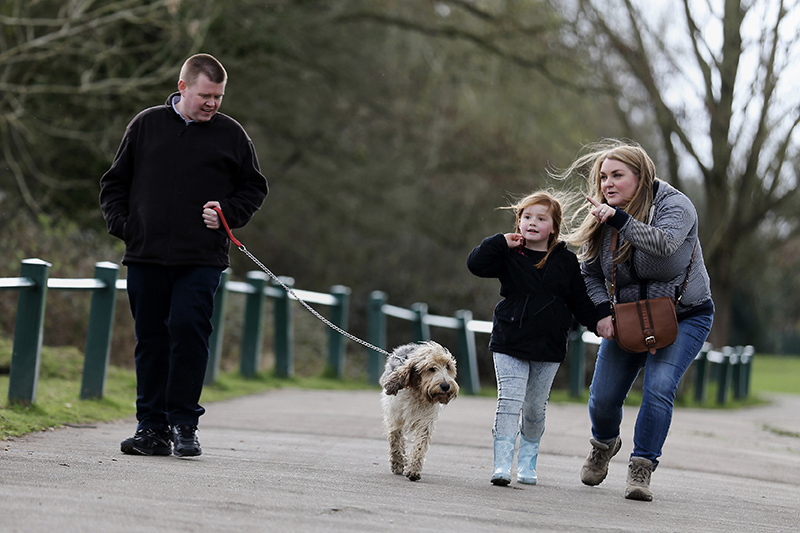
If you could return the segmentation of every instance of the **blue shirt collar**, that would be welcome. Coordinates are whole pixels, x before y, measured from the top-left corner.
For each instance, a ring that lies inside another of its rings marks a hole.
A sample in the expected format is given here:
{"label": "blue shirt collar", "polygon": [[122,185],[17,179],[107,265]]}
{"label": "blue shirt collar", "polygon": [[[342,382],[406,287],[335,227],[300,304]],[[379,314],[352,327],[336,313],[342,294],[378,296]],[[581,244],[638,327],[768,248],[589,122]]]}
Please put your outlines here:
{"label": "blue shirt collar", "polygon": [[181,96],[182,95],[178,94],[173,97],[173,98],[171,102],[171,105],[173,109],[185,122],[187,124],[194,122],[194,120],[187,120],[179,111],[176,106],[176,104],[181,100]]}

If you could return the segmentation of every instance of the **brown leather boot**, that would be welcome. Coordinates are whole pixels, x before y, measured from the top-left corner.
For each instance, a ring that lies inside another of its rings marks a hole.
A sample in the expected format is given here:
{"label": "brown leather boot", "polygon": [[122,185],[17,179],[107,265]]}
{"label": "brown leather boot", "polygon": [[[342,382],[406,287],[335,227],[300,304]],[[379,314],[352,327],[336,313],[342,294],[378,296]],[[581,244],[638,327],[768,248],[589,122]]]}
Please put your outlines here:
{"label": "brown leather boot", "polygon": [[609,462],[614,455],[619,452],[622,442],[618,435],[615,440],[608,444],[598,441],[593,438],[589,438],[593,448],[584,463],[581,470],[581,480],[584,484],[593,486],[601,483],[607,475]]}
{"label": "brown leather boot", "polygon": [[653,495],[650,489],[650,483],[651,475],[654,469],[652,461],[641,457],[631,457],[628,467],[627,481],[627,485],[624,498],[628,499],[644,501],[652,501]]}

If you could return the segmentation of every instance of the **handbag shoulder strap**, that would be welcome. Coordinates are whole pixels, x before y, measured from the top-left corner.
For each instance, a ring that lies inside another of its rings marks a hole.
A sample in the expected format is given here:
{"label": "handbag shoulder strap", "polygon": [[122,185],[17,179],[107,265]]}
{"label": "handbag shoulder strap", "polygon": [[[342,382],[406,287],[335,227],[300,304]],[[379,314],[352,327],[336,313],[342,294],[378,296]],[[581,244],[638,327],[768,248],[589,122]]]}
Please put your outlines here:
{"label": "handbag shoulder strap", "polygon": [[610,289],[610,303],[612,310],[615,302],[616,276],[617,268],[617,264],[616,257],[617,259],[618,240],[619,236],[618,234],[618,230],[614,229],[611,240],[610,249],[612,253],[612,277]]}
{"label": "handbag shoulder strap", "polygon": [[[616,282],[617,260],[616,262],[619,236],[618,232],[615,228],[613,231],[610,247],[612,254],[612,277],[610,291],[610,302],[613,308],[616,288]],[[675,303],[680,303],[688,284],[689,278],[696,255],[698,241],[696,240],[693,250],[692,257],[688,266],[687,272],[679,294]]]}

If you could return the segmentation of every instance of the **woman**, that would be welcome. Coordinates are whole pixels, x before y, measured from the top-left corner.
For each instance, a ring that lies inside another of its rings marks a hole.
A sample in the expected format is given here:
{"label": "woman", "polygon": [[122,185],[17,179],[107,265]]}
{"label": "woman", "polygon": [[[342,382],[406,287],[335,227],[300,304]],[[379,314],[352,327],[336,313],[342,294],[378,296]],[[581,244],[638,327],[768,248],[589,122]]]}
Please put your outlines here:
{"label": "woman", "polygon": [[[633,449],[629,462],[625,498],[651,502],[650,478],[657,465],[671,422],[675,397],[679,381],[699,352],[711,329],[714,311],[708,276],[698,236],[697,212],[688,197],[667,183],[656,178],[654,164],[645,151],[636,144],[614,140],[606,140],[590,146],[590,150],[562,173],[564,177],[589,166],[588,184],[592,190],[587,198],[592,205],[590,213],[569,241],[581,247],[581,268],[590,297],[598,308],[598,333],[602,338],[590,390],[589,409],[592,426],[591,451],[581,470],[583,484],[596,485],[605,480],[610,460],[621,448],[620,428],[625,398],[640,371],[644,369],[643,398],[634,430]],[[675,343],[655,352],[627,353],[615,341],[607,284],[612,278],[612,238],[616,232],[618,239],[616,286],[616,301],[620,303],[665,296],[676,298],[683,291],[677,306],[679,332]]]}

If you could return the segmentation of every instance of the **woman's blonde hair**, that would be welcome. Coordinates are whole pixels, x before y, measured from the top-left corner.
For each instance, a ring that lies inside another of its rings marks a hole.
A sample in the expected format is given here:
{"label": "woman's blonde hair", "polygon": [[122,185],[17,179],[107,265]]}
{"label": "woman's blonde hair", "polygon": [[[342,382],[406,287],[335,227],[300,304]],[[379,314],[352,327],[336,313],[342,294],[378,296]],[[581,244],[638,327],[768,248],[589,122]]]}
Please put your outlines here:
{"label": "woman's blonde hair", "polygon": [[574,197],[570,197],[567,193],[561,193],[549,190],[540,190],[532,193],[516,201],[510,205],[502,208],[514,211],[515,217],[514,232],[519,232],[521,217],[525,209],[535,205],[544,205],[553,221],[552,234],[548,236],[547,252],[544,258],[535,265],[539,269],[543,268],[549,256],[558,244],[560,235],[565,219],[565,212],[564,205],[569,206],[574,204]]}
{"label": "woman's blonde hair", "polygon": [[[585,146],[582,154],[569,167],[562,171],[550,171],[551,176],[560,179],[565,179],[575,174],[582,176],[586,179],[586,195],[599,203],[607,203],[602,193],[600,169],[605,160],[610,159],[623,163],[636,175],[639,181],[637,189],[632,199],[623,207],[625,212],[637,220],[649,223],[653,201],[653,187],[656,176],[654,163],[643,148],[633,141],[617,139],[604,139]],[[567,236],[567,241],[571,244],[580,247],[579,259],[583,261],[592,261],[599,256],[605,225],[598,222],[591,214],[587,214],[578,228]],[[629,261],[632,251],[630,243],[626,242],[620,247],[617,262]]]}

